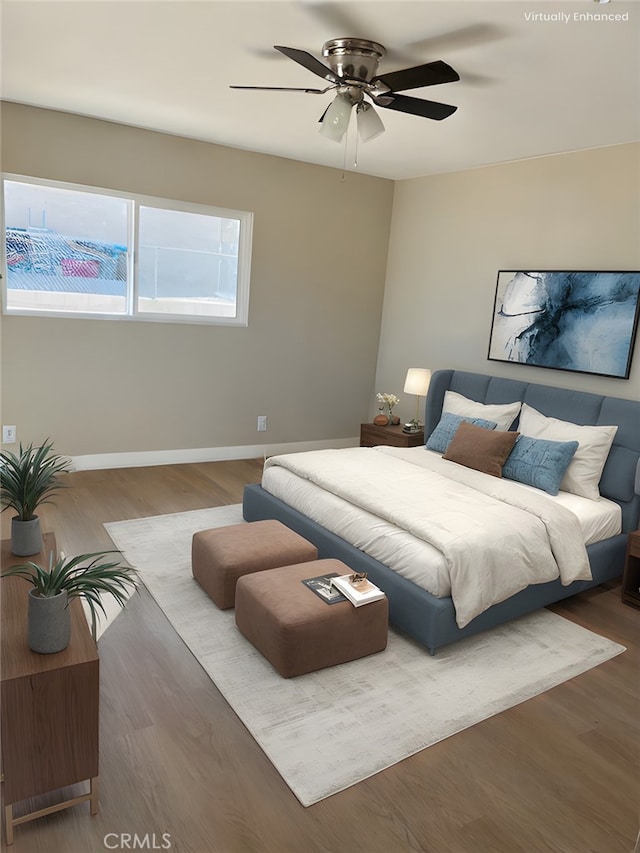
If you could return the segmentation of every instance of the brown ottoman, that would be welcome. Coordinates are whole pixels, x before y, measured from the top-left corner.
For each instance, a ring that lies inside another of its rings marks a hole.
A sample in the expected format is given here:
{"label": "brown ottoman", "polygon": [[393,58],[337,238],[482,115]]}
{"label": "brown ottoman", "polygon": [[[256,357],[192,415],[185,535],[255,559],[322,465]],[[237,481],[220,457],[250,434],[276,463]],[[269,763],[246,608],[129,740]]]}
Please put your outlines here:
{"label": "brown ottoman", "polygon": [[194,577],[221,610],[234,607],[236,582],[240,576],[282,566],[317,560],[317,550],[315,546],[277,520],[265,520],[200,531],[194,534],[192,541],[192,572]]}
{"label": "brown ottoman", "polygon": [[239,577],[236,589],[236,625],[242,633],[269,661],[280,674],[286,678],[357,659],[386,649],[388,628],[388,598],[382,599],[356,608],[348,601],[328,604],[300,581],[306,579],[335,572],[341,575],[352,573],[348,566],[335,559],[325,559]]}

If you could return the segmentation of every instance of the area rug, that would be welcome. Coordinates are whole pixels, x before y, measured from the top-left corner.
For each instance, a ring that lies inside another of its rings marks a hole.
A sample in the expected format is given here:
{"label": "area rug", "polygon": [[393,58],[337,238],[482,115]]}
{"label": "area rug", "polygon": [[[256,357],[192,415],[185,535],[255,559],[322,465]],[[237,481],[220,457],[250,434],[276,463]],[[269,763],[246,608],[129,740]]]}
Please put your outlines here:
{"label": "area rug", "polygon": [[[387,649],[380,654],[292,679],[283,679],[236,629],[233,610],[220,612],[192,577],[190,565],[191,540],[194,531],[242,522],[240,505],[105,524],[107,531],[128,562],[139,571],[142,581],[176,630],[302,804],[306,807],[342,790],[462,730],[568,680],[623,652],[624,648],[544,609],[485,633],[441,649],[433,658],[421,647],[391,630]],[[366,732],[366,749],[361,733]]]}

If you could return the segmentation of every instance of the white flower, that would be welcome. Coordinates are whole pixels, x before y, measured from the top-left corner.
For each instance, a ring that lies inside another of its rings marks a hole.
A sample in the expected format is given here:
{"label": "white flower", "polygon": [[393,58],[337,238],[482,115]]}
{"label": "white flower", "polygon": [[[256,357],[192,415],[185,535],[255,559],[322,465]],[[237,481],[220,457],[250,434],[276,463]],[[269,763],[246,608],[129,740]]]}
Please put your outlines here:
{"label": "white flower", "polygon": [[387,405],[390,413],[394,406],[399,403],[399,399],[396,395],[384,393],[385,394],[378,393],[377,398],[378,402]]}

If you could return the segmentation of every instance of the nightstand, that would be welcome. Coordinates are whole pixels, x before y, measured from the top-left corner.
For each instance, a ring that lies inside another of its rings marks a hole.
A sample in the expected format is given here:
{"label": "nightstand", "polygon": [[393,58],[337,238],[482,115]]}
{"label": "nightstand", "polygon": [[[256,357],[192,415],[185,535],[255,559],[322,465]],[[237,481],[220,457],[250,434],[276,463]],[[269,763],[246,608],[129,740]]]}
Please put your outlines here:
{"label": "nightstand", "polygon": [[360,441],[360,447],[372,447],[378,445],[382,445],[407,448],[412,447],[419,446],[424,444],[424,434],[423,430],[413,433],[404,433],[401,425],[392,425],[378,426],[372,423],[361,424]]}
{"label": "nightstand", "polygon": [[626,558],[623,572],[622,585],[622,601],[627,604],[640,608],[640,530],[629,533]]}

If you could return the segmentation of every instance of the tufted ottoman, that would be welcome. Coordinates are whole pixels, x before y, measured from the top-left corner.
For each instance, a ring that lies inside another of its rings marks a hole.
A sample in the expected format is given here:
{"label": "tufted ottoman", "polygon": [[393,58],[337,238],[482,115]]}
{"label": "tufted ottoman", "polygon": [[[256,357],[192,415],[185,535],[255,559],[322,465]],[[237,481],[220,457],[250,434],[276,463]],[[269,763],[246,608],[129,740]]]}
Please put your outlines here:
{"label": "tufted ottoman", "polygon": [[240,576],[282,566],[316,560],[317,556],[316,547],[280,522],[275,520],[265,520],[200,531],[194,534],[192,541],[192,573],[194,577],[221,610],[234,607],[236,583]]}
{"label": "tufted ottoman", "polygon": [[283,677],[288,678],[357,659],[386,649],[388,628],[388,598],[382,599],[356,608],[348,601],[328,604],[301,582],[305,579],[335,572],[341,575],[351,573],[349,567],[336,559],[326,559],[242,576],[237,582],[235,619],[238,629],[264,656]]}

